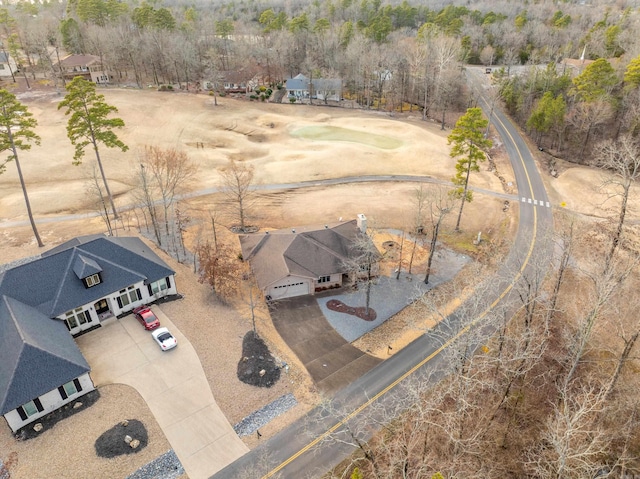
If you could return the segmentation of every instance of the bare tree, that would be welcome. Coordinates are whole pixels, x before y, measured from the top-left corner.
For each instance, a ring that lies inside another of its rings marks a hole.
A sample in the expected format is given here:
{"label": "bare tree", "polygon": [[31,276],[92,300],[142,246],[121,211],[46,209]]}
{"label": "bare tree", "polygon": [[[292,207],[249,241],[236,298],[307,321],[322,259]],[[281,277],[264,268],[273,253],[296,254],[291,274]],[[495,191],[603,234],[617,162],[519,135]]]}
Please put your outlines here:
{"label": "bare tree", "polygon": [[443,188],[437,187],[432,192],[430,196],[429,202],[431,226],[431,241],[425,276],[424,283],[428,285],[432,263],[436,248],[438,237],[443,220],[452,210],[454,206],[451,195]]}
{"label": "bare tree", "polygon": [[113,235],[112,227],[108,211],[108,198],[105,191],[103,191],[103,185],[99,176],[99,172],[95,163],[91,169],[91,174],[86,183],[86,191],[89,197],[94,199],[96,209],[105,223],[109,237]]}
{"label": "bare tree", "polygon": [[578,478],[596,477],[595,474],[606,465],[602,460],[609,447],[609,441],[598,419],[603,410],[605,395],[597,386],[588,387],[578,392],[572,392],[564,386],[559,391],[560,402],[555,405],[553,413],[548,419],[541,440],[535,449],[530,452],[529,463],[536,477],[543,479]]}
{"label": "bare tree", "polygon": [[138,188],[135,189],[135,195],[145,212],[145,219],[147,212],[159,247],[162,245],[162,237],[158,217],[156,196],[155,191],[155,187],[149,172],[144,163],[140,163],[140,168],[138,171]]}
{"label": "bare tree", "polygon": [[382,257],[373,240],[375,231],[370,228],[365,232],[359,232],[354,238],[351,245],[350,258],[346,260],[344,266],[348,273],[351,279],[358,288],[363,288],[365,295],[365,316],[368,317],[372,312],[370,308],[371,294],[372,287],[376,282],[378,277],[379,263]]}
{"label": "bare tree", "polygon": [[214,247],[207,241],[199,245],[196,252],[199,260],[199,281],[204,284],[208,284],[216,295],[224,301],[227,301],[236,296],[240,288],[242,273],[242,264],[235,253],[232,247],[225,243],[219,242],[217,247]]}
{"label": "bare tree", "polygon": [[170,211],[176,199],[176,195],[187,187],[190,181],[194,178],[197,173],[197,167],[186,153],[172,148],[164,149],[153,146],[146,146],[141,161],[141,165],[144,165],[144,170],[148,172],[153,181],[153,191],[159,195],[160,203],[163,209],[163,216],[166,235],[170,235]]}
{"label": "bare tree", "polygon": [[620,197],[620,204],[617,223],[613,234],[611,246],[605,258],[605,268],[608,268],[615,253],[621,242],[632,184],[640,177],[640,145],[637,138],[629,136],[624,136],[615,141],[608,140],[602,143],[596,148],[596,157],[603,167],[611,171],[612,175],[602,183],[602,187],[612,187],[613,191],[609,192],[609,197]]}
{"label": "bare tree", "polygon": [[239,232],[247,232],[247,225],[246,223],[248,215],[250,215],[255,198],[253,187],[254,171],[252,166],[247,166],[239,163],[234,160],[230,160],[226,167],[220,171],[222,187],[222,193],[225,199],[226,206],[230,216],[237,222],[237,227]]}

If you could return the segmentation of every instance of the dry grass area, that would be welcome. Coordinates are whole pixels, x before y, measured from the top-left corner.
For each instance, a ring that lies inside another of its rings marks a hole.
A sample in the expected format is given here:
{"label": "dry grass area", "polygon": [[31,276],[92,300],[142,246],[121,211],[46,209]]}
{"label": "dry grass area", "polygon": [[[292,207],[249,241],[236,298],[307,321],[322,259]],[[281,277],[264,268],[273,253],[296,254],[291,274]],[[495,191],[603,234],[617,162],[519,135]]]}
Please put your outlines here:
{"label": "dry grass area", "polygon": [[[107,175],[120,207],[134,203],[134,176],[140,150],[146,145],[177,148],[186,152],[200,167],[197,180],[188,187],[192,191],[219,186],[219,169],[231,158],[255,167],[257,183],[272,184],[362,175],[426,175],[448,181],[454,173],[454,160],[448,156],[447,132],[417,116],[403,115],[392,118],[379,113],[310,106],[266,104],[220,98],[217,108],[209,96],[188,94],[105,89],[106,101],[117,106],[127,126],[119,135],[131,148],[125,153],[105,149],[102,153]],[[293,392],[300,405],[260,430],[264,440],[297,418],[318,401],[317,391],[302,365],[277,334],[264,307],[257,310],[257,329],[276,356],[290,365],[289,373],[270,389],[256,388],[237,381],[236,368],[241,357],[242,337],[251,327],[248,307],[240,301],[233,305],[221,304],[208,288],[198,283],[191,266],[179,264],[163,256],[177,272],[177,285],[185,299],[161,306],[196,348],[215,398],[231,424],[283,394]],[[252,222],[262,228],[281,228],[354,218],[357,213],[365,213],[374,227],[401,228],[411,225],[416,184],[389,182],[354,184],[262,192],[258,198]],[[48,93],[21,97],[38,120],[42,145],[20,155],[35,217],[53,219],[60,215],[91,212],[85,192],[85,184],[93,159],[88,151],[85,166],[71,167],[73,150],[66,137],[64,113],[57,111],[58,95]],[[6,228],[6,222],[26,220],[22,195],[13,165],[9,164],[6,173],[0,176],[0,245],[3,262],[39,253],[28,226]],[[518,210],[513,204],[506,216],[502,211],[503,200],[476,193],[473,203],[465,205],[462,234],[442,238],[467,251],[479,230],[496,242],[511,236]],[[588,214],[600,173],[581,166],[561,171],[559,179],[546,178],[553,202],[567,201],[567,207]],[[57,426],[50,434],[37,439],[43,443],[59,437],[48,447],[73,447],[74,440],[64,440],[66,431],[84,436],[88,427],[108,428],[121,419],[97,408],[112,408],[111,396],[123,388],[109,387],[95,408]],[[289,134],[302,126],[329,125],[387,136],[403,142],[396,150],[382,150],[356,143],[311,141]],[[429,326],[429,320],[416,323],[415,317],[424,318],[424,310],[407,310],[356,345],[376,352],[377,337],[384,334],[384,354],[391,335],[398,349],[410,341],[416,330]],[[38,228],[48,248],[78,235],[105,231],[100,219],[85,218],[43,223]],[[183,203],[193,221],[185,237],[188,247],[211,235],[208,216],[220,199],[218,194],[195,197]],[[500,192],[516,192],[506,154],[499,152],[493,155],[498,174],[486,166],[470,180],[474,186]],[[3,425],[0,448],[4,460],[10,451],[19,450],[18,470],[43,464],[42,448],[11,441]],[[143,463],[117,465],[117,474],[95,477],[118,477],[170,448],[164,439],[153,435]],[[147,407],[133,401],[125,414],[146,422]],[[135,234],[136,215],[125,214],[123,234]],[[138,454],[114,461],[127,461],[144,457]],[[249,437],[244,439],[251,448],[258,439]],[[83,457],[71,450],[66,457]],[[21,474],[14,477],[38,477]]]}

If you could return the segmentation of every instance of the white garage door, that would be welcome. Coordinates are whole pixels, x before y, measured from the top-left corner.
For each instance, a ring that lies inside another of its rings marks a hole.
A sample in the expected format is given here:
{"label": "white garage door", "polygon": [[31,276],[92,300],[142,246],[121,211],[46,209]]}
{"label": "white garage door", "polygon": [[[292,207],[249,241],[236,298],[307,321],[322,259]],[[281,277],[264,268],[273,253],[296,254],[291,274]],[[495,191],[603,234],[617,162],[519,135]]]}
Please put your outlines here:
{"label": "white garage door", "polygon": [[289,284],[279,285],[271,288],[270,296],[274,299],[284,298],[310,294],[309,293],[309,283],[304,281],[293,281]]}

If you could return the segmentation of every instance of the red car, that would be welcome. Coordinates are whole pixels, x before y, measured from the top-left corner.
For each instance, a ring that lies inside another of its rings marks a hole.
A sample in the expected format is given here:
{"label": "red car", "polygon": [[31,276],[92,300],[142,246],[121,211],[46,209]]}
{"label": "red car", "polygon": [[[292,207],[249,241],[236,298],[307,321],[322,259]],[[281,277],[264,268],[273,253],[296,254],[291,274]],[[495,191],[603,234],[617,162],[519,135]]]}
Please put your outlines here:
{"label": "red car", "polygon": [[160,326],[160,322],[158,319],[148,306],[141,306],[134,309],[133,311],[135,315],[139,322],[143,325],[146,330],[153,330]]}

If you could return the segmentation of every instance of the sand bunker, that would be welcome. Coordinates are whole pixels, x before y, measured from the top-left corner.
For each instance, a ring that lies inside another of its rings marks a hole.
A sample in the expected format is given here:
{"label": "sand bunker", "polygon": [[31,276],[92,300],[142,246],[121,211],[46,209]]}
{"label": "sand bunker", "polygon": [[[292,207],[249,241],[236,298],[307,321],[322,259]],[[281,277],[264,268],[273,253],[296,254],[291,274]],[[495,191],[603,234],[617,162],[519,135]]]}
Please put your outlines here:
{"label": "sand bunker", "polygon": [[404,144],[401,140],[381,135],[353,130],[345,128],[324,125],[319,126],[310,126],[301,128],[296,130],[291,133],[292,136],[319,141],[342,141],[358,143],[382,149],[395,149],[400,147]]}

